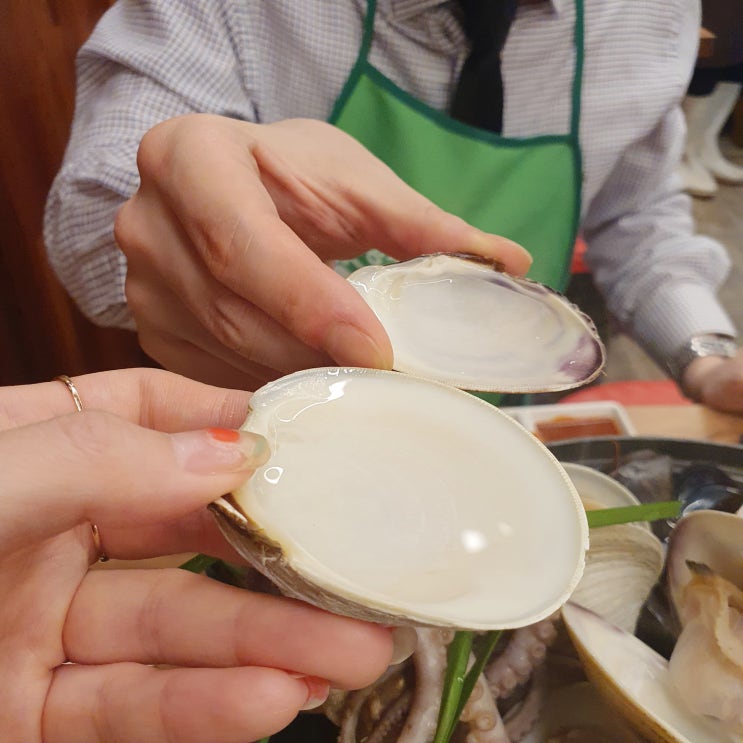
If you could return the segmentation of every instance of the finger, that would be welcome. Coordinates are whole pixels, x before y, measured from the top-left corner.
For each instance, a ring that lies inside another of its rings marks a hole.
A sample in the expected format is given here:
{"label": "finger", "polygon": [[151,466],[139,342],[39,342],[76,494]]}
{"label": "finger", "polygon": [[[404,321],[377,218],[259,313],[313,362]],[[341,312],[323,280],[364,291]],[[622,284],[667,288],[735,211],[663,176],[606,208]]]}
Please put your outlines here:
{"label": "finger", "polygon": [[187,553],[199,553],[237,564],[243,564],[244,560],[229,546],[216,524],[214,517],[210,511],[202,509],[175,520],[126,528],[107,526],[104,535],[99,527],[102,550],[110,559],[135,560]]}
{"label": "finger", "polygon": [[[203,140],[215,138],[212,117],[202,117],[199,126],[184,127],[172,122],[149,133],[142,142],[139,161],[144,184],[156,184],[162,198],[178,217],[189,239],[216,280],[253,303],[311,348],[324,351],[341,364],[390,368],[393,354],[387,336],[376,317],[358,293],[341,277],[321,261],[279,217],[272,201],[261,182],[258,167],[245,140],[245,126],[226,126],[221,121],[217,134],[221,139],[221,147],[204,151]],[[169,168],[161,167],[163,149],[168,153]],[[170,150],[175,133],[182,133],[176,149]],[[180,153],[190,152],[187,158]]]}
{"label": "finger", "polygon": [[[278,376],[276,371],[254,363],[244,361],[234,365],[224,358],[230,355],[225,348],[218,349],[208,339],[203,338],[201,343],[195,343],[161,326],[155,327],[146,320],[137,325],[140,344],[152,358],[171,371],[192,377],[208,384],[222,387],[237,388],[254,391]],[[213,352],[209,350],[212,345],[215,347]]]}
{"label": "finger", "polygon": [[[518,275],[526,273],[533,259],[523,247],[506,238],[478,230],[460,218],[441,209],[402,181],[389,167],[374,157],[352,138],[322,122],[288,120],[261,127],[261,144],[253,148],[253,154],[260,169],[262,179],[283,220],[307,241],[324,259],[347,258],[373,248],[401,260],[428,253],[449,252],[473,253],[501,262],[506,271]],[[296,157],[288,158],[282,155],[281,140],[285,131],[295,140],[298,126],[307,127],[309,136],[319,145],[303,153],[305,171],[317,175],[334,173],[334,165],[343,175],[342,190],[333,176],[307,183],[295,175],[298,165]],[[332,138],[332,146],[324,149],[319,143],[326,137]],[[352,163],[362,163],[364,167],[353,167]]]}
{"label": "finger", "polygon": [[[243,423],[247,415],[250,393],[239,389],[222,389],[197,382],[183,376],[156,369],[126,369],[79,376],[74,379],[84,410],[104,410],[135,423],[162,431],[171,432],[210,427],[238,428]],[[68,414],[75,409],[69,390],[58,381],[0,389],[0,420],[6,419],[1,428],[17,427]]]}
{"label": "finger", "polygon": [[[148,354],[172,370],[181,370],[162,359],[168,345],[165,339],[169,337],[185,341],[214,358],[212,364],[220,374],[207,377],[212,383],[224,384],[225,374],[218,369],[224,365],[248,376],[268,380],[301,369],[328,365],[331,361],[329,357],[303,344],[285,328],[245,299],[215,280],[192,252],[184,249],[179,254],[177,272],[170,269],[174,258],[165,251],[155,251],[144,260],[132,249],[126,250],[129,267],[126,286],[128,303],[137,317],[137,327],[141,345]],[[226,379],[237,377],[233,371]],[[191,377],[194,371],[185,367]]]}
{"label": "finger", "polygon": [[244,743],[271,735],[286,726],[302,708],[324,693],[324,682],[312,679],[293,678],[285,672],[268,668],[180,669],[161,670],[128,663],[102,667],[62,666],[56,670],[44,709],[42,735],[45,743],[110,743],[114,741],[135,741],[139,743]]}
{"label": "finger", "polygon": [[269,666],[327,679],[340,688],[359,688],[375,680],[389,664],[392,654],[392,633],[385,628],[328,613],[294,600],[246,591],[177,569],[163,570],[130,570],[89,572],[83,581],[68,612],[63,639],[67,659],[82,664],[103,664],[130,660],[142,663],[218,667]]}
{"label": "finger", "polygon": [[23,544],[62,532],[85,520],[97,523],[104,534],[107,526],[122,527],[171,521],[200,509],[220,495],[237,487],[269,456],[264,438],[254,434],[216,429],[167,434],[139,427],[110,414],[98,411],[86,411],[3,432],[0,436],[0,453],[3,463],[4,497],[0,501],[0,550],[10,552]]}

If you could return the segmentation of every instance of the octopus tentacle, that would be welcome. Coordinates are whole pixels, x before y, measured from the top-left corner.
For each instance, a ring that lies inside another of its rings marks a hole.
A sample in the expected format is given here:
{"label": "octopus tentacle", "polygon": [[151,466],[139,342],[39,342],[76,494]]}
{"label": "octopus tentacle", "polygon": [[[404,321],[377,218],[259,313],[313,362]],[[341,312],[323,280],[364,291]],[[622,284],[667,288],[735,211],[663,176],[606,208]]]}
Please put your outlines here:
{"label": "octopus tentacle", "polygon": [[518,686],[526,682],[534,670],[544,661],[547,649],[557,636],[555,624],[557,618],[557,614],[537,623],[514,631],[504,651],[486,667],[485,676],[495,699],[505,696]]}
{"label": "octopus tentacle", "polygon": [[409,712],[402,731],[396,743],[427,743],[435,733],[442,693],[447,659],[447,647],[454,637],[454,632],[450,630],[418,628],[417,633],[417,646],[412,658],[416,674],[415,691]]}
{"label": "octopus tentacle", "polygon": [[468,731],[465,739],[466,743],[510,743],[510,739],[496,704],[485,677],[481,673],[460,716],[460,722],[466,725]]}
{"label": "octopus tentacle", "polygon": [[413,691],[409,689],[405,689],[402,693],[384,713],[379,720],[371,734],[365,739],[364,743],[395,743],[391,737],[393,733],[400,725],[408,713],[413,695]]}
{"label": "octopus tentacle", "polygon": [[343,711],[338,739],[338,743],[357,743],[357,731],[360,714],[365,704],[375,693],[377,688],[388,681],[394,676],[402,673],[402,665],[398,666],[390,666],[377,681],[370,685],[348,695]]}
{"label": "octopus tentacle", "polygon": [[530,682],[529,689],[525,697],[518,706],[508,712],[504,717],[504,724],[512,743],[517,743],[527,735],[536,723],[543,707],[545,694],[545,682],[543,669],[536,670]]}

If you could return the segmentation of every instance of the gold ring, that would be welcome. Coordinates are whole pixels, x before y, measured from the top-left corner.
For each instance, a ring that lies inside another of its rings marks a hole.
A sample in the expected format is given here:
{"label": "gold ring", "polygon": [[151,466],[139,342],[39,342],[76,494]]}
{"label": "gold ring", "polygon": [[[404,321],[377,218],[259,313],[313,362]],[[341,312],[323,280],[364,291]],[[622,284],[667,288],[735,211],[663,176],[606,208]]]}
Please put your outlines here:
{"label": "gold ring", "polygon": [[103,549],[99,530],[96,524],[90,523],[92,534],[94,547],[96,551],[98,562],[105,562],[110,560]]}
{"label": "gold ring", "polygon": [[77,411],[82,412],[83,408],[81,399],[77,389],[72,379],[66,375],[60,375],[55,377],[55,381],[60,381],[66,386],[71,394]]}
{"label": "gold ring", "polygon": [[[77,412],[83,412],[82,402],[78,391],[72,379],[66,375],[59,375],[54,379],[63,383],[69,391],[73,399]],[[108,557],[103,549],[99,530],[96,524],[90,523],[91,528],[93,543],[97,556],[97,562],[108,562]]]}

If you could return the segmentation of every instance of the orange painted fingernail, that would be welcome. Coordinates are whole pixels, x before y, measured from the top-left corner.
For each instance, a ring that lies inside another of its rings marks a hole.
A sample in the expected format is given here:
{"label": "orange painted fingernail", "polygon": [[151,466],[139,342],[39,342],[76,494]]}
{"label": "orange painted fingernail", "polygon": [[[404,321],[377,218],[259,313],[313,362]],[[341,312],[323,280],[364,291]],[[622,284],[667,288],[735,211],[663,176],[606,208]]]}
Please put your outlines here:
{"label": "orange painted fingernail", "polygon": [[218,428],[210,428],[202,430],[170,434],[176,460],[183,469],[198,474],[218,474],[230,472],[240,472],[253,470],[265,463],[270,455],[268,444],[265,438],[252,432]]}
{"label": "orange painted fingernail", "polygon": [[240,437],[239,430],[212,427],[205,430],[216,440],[223,442],[229,442],[233,443],[239,441]]}

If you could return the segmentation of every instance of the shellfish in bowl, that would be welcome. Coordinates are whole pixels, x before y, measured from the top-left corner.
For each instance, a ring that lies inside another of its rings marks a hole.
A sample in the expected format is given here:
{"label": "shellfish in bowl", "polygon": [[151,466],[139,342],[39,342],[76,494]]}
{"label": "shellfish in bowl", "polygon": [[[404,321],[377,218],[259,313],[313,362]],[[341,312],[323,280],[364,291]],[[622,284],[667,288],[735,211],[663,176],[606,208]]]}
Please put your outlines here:
{"label": "shellfish in bowl", "polygon": [[648,740],[659,743],[736,743],[741,739],[718,721],[691,711],[676,690],[669,675],[668,661],[631,634],[607,622],[589,610],[569,602],[562,609],[563,619],[589,678],[606,701],[636,728]]}
{"label": "shellfish in bowl", "polygon": [[743,737],[743,518],[729,513],[702,510],[691,513],[680,520],[669,540],[667,567],[669,593],[682,627],[670,659],[669,670],[672,684],[690,709],[720,721],[732,732]]}
{"label": "shellfish in bowl", "polygon": [[740,741],[743,734],[743,525],[743,519],[733,514],[708,510],[698,510],[683,516],[672,531],[668,543],[665,571],[667,589],[681,629],[668,660],[629,633],[571,602],[561,609],[563,618],[588,676],[611,703],[650,740],[679,743],[703,743],[707,741]]}
{"label": "shellfish in bowl", "polygon": [[[592,610],[611,623],[629,632],[633,632],[642,607],[661,574],[665,555],[662,544],[645,522],[614,525],[591,529],[589,536],[590,544],[583,576],[571,597],[572,602]],[[640,502],[628,489],[608,475],[593,468],[578,464],[566,462],[562,465],[573,482],[586,510],[636,505]]]}

